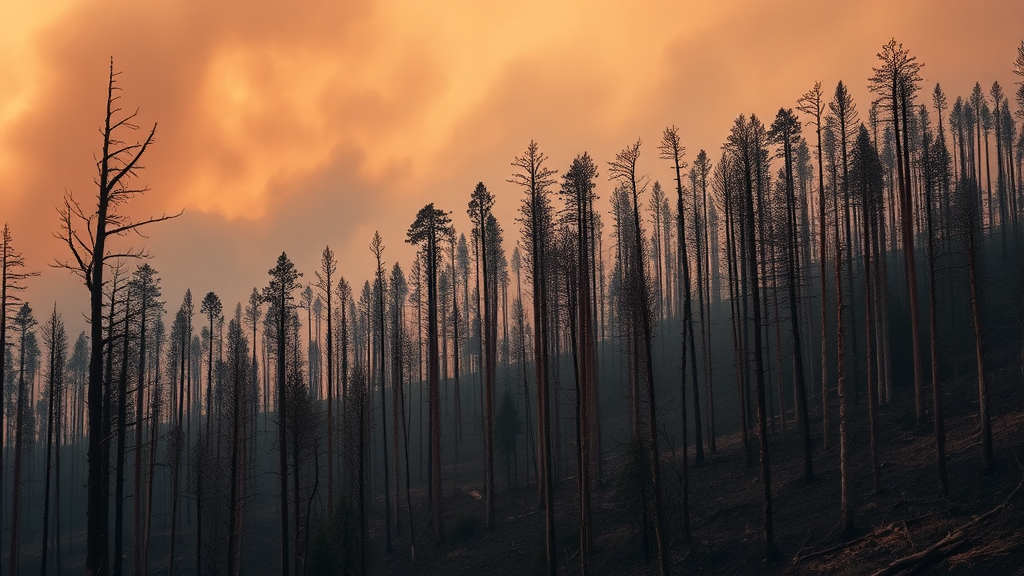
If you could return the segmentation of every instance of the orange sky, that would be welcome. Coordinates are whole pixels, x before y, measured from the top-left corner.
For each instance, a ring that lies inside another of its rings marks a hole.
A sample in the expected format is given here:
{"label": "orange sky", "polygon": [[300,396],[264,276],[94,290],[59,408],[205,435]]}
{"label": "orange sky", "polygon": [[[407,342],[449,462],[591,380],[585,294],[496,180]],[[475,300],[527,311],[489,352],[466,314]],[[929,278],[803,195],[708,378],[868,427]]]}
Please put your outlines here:
{"label": "orange sky", "polygon": [[[403,239],[417,210],[429,201],[454,212],[456,226],[468,231],[465,207],[475,183],[482,180],[497,196],[496,211],[509,239],[519,238],[514,216],[522,193],[507,183],[511,161],[534,138],[559,171],[585,149],[602,164],[638,136],[645,141],[642,168],[654,179],[669,180],[669,167],[656,159],[655,146],[664,126],[678,124],[691,158],[702,147],[714,158],[735,115],[754,112],[769,122],[780,106],[788,107],[818,79],[829,94],[839,78],[850,85],[865,120],[870,101],[865,85],[880,46],[894,36],[925,64],[922,74],[929,89],[939,80],[949,96],[966,95],[977,79],[987,89],[995,79],[1010,91],[1012,61],[1024,35],[1024,2],[517,2],[137,2],[68,0],[34,3],[0,0],[0,211],[32,269],[41,271],[26,294],[41,317],[55,299],[76,331],[87,302],[86,290],[65,272],[46,267],[67,250],[51,235],[59,226],[55,210],[65,189],[90,199],[109,56],[121,71],[124,108],[139,108],[143,127],[158,121],[157,142],[147,155],[142,180],[153,189],[127,211],[138,217],[184,209],[181,219],[152,228],[146,244],[161,275],[169,311],[175,310],[186,286],[199,295],[216,290],[229,310],[255,286],[262,286],[277,255],[285,249],[311,282],[320,250],[329,243],[338,253],[342,274],[361,285],[373,268],[367,244],[376,228],[385,239],[387,261],[408,264],[412,252]],[[611,187],[602,179],[598,192],[606,198]]]}

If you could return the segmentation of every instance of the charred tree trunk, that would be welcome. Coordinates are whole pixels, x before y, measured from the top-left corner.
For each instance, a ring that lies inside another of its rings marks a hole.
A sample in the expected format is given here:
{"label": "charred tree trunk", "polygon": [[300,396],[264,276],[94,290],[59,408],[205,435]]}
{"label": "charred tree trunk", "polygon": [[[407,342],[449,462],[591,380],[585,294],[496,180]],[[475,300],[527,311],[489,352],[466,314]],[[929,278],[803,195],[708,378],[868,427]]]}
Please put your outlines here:
{"label": "charred tree trunk", "polygon": [[976,241],[977,229],[977,218],[969,218],[967,237],[967,257],[968,261],[970,298],[974,336],[978,387],[979,416],[982,456],[982,469],[985,474],[991,473],[994,468],[994,460],[992,446],[991,419],[990,417],[983,345],[983,334],[981,323],[979,285],[977,274]]}
{"label": "charred tree trunk", "polygon": [[122,336],[122,353],[120,370],[118,379],[117,402],[118,419],[117,426],[116,447],[115,510],[114,545],[114,561],[113,572],[114,576],[120,576],[123,572],[124,487],[124,471],[126,446],[127,408],[127,389],[129,342],[129,321],[132,295],[130,290],[125,299],[125,306]]}

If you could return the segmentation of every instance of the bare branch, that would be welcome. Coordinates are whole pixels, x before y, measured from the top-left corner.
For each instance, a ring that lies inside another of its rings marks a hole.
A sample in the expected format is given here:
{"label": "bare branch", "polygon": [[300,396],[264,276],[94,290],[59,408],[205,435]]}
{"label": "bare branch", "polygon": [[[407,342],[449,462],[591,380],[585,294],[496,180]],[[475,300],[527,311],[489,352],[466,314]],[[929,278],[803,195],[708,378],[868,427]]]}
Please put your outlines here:
{"label": "bare branch", "polygon": [[138,234],[138,229],[146,225],[173,219],[182,215],[184,211],[183,210],[178,213],[171,215],[164,215],[160,217],[152,218],[140,222],[124,225],[107,231],[107,235],[122,235],[130,231],[136,231]]}
{"label": "bare branch", "polygon": [[134,155],[132,159],[127,163],[125,167],[118,170],[114,177],[108,183],[108,191],[115,190],[118,183],[125,175],[129,175],[150,144],[153,142],[157,126],[154,122],[153,128],[139,150]]}

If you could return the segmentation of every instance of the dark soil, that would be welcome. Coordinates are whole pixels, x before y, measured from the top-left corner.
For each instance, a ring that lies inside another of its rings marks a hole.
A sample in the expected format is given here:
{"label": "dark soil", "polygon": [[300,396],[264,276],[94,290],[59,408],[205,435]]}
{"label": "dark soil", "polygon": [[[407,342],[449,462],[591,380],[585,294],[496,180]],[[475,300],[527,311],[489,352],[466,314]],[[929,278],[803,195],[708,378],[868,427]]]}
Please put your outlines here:
{"label": "dark soil", "polygon": [[[833,401],[831,450],[823,451],[820,409],[812,412],[815,482],[805,486],[799,438],[790,412],[785,432],[770,433],[775,532],[778,554],[771,562],[765,559],[761,495],[756,452],[746,461],[739,433],[718,438],[717,449],[703,464],[691,465],[691,542],[685,542],[680,529],[678,459],[664,453],[671,573],[704,574],[871,574],[908,555],[924,550],[1004,501],[1021,484],[1024,455],[1024,413],[1019,361],[1012,349],[989,354],[993,430],[997,469],[990,475],[981,474],[976,382],[972,376],[942,383],[946,418],[949,480],[949,497],[939,497],[931,425],[924,431],[914,430],[912,385],[899,387],[892,403],[879,409],[878,442],[881,476],[879,491],[874,492],[870,467],[866,404],[863,398],[851,410],[851,445],[856,533],[839,534],[840,486],[838,463],[838,399]],[[448,576],[463,574],[541,574],[544,570],[544,522],[535,487],[508,489],[499,474],[495,529],[483,528],[483,503],[472,496],[481,484],[445,485],[444,521],[447,543],[435,547],[423,491],[413,493],[417,530],[416,560],[412,561],[407,532],[396,539],[394,553],[383,554],[383,527],[379,518],[371,532],[372,574],[432,574]],[[1024,495],[1019,491],[1001,510],[972,528],[951,554],[923,567],[930,571],[959,574],[1024,574]],[[617,506],[614,483],[622,456],[607,454],[603,487],[594,493],[594,548],[589,564],[592,574],[656,574],[653,545],[646,561],[641,536]],[[578,533],[575,479],[570,477],[556,488],[556,533],[559,573],[579,574]],[[402,530],[409,530],[403,505]],[[930,408],[930,385],[925,392]]]}

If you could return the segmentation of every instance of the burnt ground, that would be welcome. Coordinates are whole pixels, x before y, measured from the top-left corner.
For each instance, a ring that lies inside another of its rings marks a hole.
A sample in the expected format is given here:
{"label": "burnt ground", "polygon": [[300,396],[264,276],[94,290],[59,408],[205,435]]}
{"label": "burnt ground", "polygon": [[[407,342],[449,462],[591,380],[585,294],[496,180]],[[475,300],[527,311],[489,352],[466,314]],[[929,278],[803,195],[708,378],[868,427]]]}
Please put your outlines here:
{"label": "burnt ground", "polygon": [[[878,438],[882,490],[875,494],[870,470],[866,404],[862,398],[851,407],[851,454],[856,533],[839,534],[840,495],[837,398],[832,400],[833,448],[822,451],[820,398],[810,398],[815,482],[804,485],[800,441],[790,411],[785,432],[770,432],[775,537],[779,554],[773,561],[765,561],[760,484],[756,453],[746,462],[739,432],[719,435],[716,453],[709,453],[704,463],[690,465],[691,541],[684,541],[680,528],[679,485],[680,460],[667,448],[663,453],[666,528],[672,574],[872,574],[903,557],[923,551],[1004,502],[1006,506],[968,529],[947,555],[924,567],[927,573],[978,574],[1024,574],[1024,494],[1007,497],[1021,484],[1024,455],[1024,400],[1019,339],[997,332],[987,355],[996,471],[982,475],[977,412],[977,385],[967,362],[959,377],[942,382],[948,439],[949,496],[938,497],[933,435],[915,430],[913,393],[909,386],[897,387],[892,403],[879,409]],[[536,486],[509,487],[504,471],[496,461],[496,526],[489,530],[483,526],[484,506],[472,493],[482,489],[479,460],[460,463],[457,485],[450,484],[454,469],[445,465],[443,506],[446,543],[435,547],[425,489],[412,489],[412,504],[416,527],[416,561],[412,561],[405,500],[392,554],[385,553],[381,490],[372,504],[368,554],[370,574],[477,575],[527,575],[544,573],[544,521]],[[593,493],[594,547],[590,560],[591,574],[655,574],[654,549],[646,562],[641,535],[623,508],[616,486],[625,458],[622,443],[607,442],[602,487]],[[263,490],[251,503],[242,557],[244,574],[279,574],[279,528],[274,476],[266,475]],[[559,574],[579,574],[577,509],[575,479],[569,476],[556,485],[555,527]],[[192,513],[184,512],[175,573],[194,573],[195,526]],[[154,526],[153,568],[157,574],[166,569],[168,533],[165,511],[158,511]],[[81,574],[84,557],[84,531],[74,531],[71,547],[64,547],[63,574]],[[23,550],[26,563],[35,566],[39,545],[30,543]]]}
{"label": "burnt ground", "polygon": [[[716,368],[718,425],[717,450],[702,463],[690,465],[691,541],[683,539],[680,520],[680,458],[668,446],[679,446],[677,396],[658,397],[658,407],[667,430],[662,455],[667,537],[672,574],[872,574],[954,535],[941,555],[919,569],[927,573],[980,574],[1024,574],[1024,495],[1016,491],[1024,475],[1024,356],[1021,349],[1024,312],[1015,319],[1008,303],[1024,291],[1005,283],[999,296],[992,298],[986,324],[986,356],[996,470],[987,476],[981,470],[976,377],[968,317],[952,318],[942,360],[942,398],[947,430],[949,495],[938,496],[932,429],[915,430],[913,389],[902,357],[903,370],[893,372],[896,386],[891,404],[879,408],[877,433],[880,464],[880,490],[875,493],[871,473],[865,397],[850,401],[851,461],[856,532],[840,535],[840,490],[837,397],[831,401],[831,450],[822,450],[820,397],[814,391],[809,399],[815,482],[804,484],[801,445],[790,409],[785,432],[776,427],[769,435],[777,558],[765,560],[760,483],[754,435],[749,460],[744,456],[728,357]],[[466,445],[457,473],[450,460],[443,469],[443,519],[446,543],[436,547],[424,488],[411,490],[417,545],[412,559],[404,494],[393,552],[385,554],[382,486],[372,486],[368,559],[370,574],[479,575],[527,575],[544,573],[544,521],[536,486],[510,486],[499,460],[495,462],[497,492],[495,528],[484,528],[484,503],[473,496],[483,492],[479,445]],[[641,534],[625,510],[617,485],[625,461],[626,409],[613,382],[602,399],[602,429],[606,429],[602,486],[593,492],[593,547],[589,565],[594,575],[656,574],[653,546],[646,560]],[[274,437],[264,417],[256,491],[248,507],[242,557],[243,573],[253,575],[280,573],[280,539]],[[566,475],[555,487],[555,528],[559,574],[579,574],[576,479]],[[195,513],[184,498],[175,573],[195,573]],[[169,537],[167,498],[156,503],[151,566],[154,574],[165,573]],[[70,512],[77,525],[65,547],[62,574],[82,574],[84,556],[84,510]],[[22,547],[27,570],[38,562],[38,534]],[[667,358],[679,347],[670,337],[657,343],[655,351]],[[713,349],[728,356],[732,346],[723,327]],[[571,450],[563,450],[563,471],[573,468]],[[605,365],[601,376],[614,381],[615,368]],[[931,390],[929,378],[924,392],[930,418]],[[893,314],[894,341],[899,336]]]}
{"label": "burnt ground", "polygon": [[[924,566],[930,572],[961,574],[1024,574],[1024,494],[1011,495],[1024,478],[1024,419],[1020,359],[1013,346],[1002,346],[988,354],[996,471],[982,475],[977,408],[977,386],[973,374],[942,383],[947,430],[949,496],[939,497],[931,426],[924,432],[915,431],[913,393],[909,387],[898,388],[892,403],[879,409],[878,442],[881,473],[879,492],[874,491],[870,467],[866,404],[863,398],[851,408],[851,449],[856,532],[845,536],[839,533],[840,495],[838,432],[834,432],[831,449],[823,452],[820,431],[820,409],[812,409],[815,482],[804,485],[800,439],[790,418],[785,432],[770,433],[775,536],[779,555],[772,561],[765,561],[760,484],[756,453],[747,463],[739,433],[719,437],[716,452],[700,465],[691,465],[691,542],[682,539],[679,516],[678,460],[664,452],[668,536],[672,573],[731,574],[871,574],[904,557],[924,550],[1005,501],[1005,506],[970,528],[948,555]],[[544,522],[535,487],[508,489],[499,472],[495,529],[483,528],[483,503],[471,495],[481,484],[445,485],[444,520],[447,543],[435,547],[423,490],[412,493],[417,526],[416,562],[411,561],[408,535],[396,537],[392,554],[383,553],[383,524],[378,518],[371,531],[372,574],[538,574],[544,570]],[[615,472],[622,464],[621,450],[607,457],[603,487],[593,494],[594,548],[590,562],[592,574],[655,574],[655,562],[645,562],[641,535],[621,511],[615,489]],[[572,477],[556,487],[556,530],[559,573],[579,573],[576,491]],[[833,399],[833,427],[837,429],[838,400]],[[930,409],[930,386],[925,390]]]}

